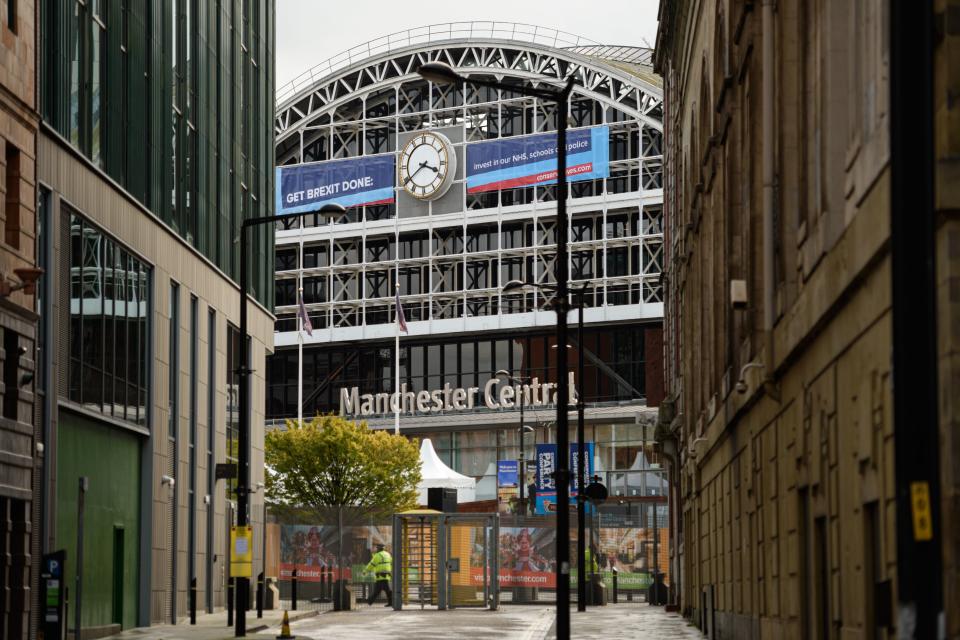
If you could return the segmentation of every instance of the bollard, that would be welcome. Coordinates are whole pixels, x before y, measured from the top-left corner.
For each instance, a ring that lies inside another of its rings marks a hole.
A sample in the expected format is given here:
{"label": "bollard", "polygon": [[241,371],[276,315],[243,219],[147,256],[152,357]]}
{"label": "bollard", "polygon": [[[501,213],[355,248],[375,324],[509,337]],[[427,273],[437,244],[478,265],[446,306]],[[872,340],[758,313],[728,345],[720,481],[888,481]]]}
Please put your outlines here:
{"label": "bollard", "polygon": [[292,572],[291,581],[291,610],[296,611],[297,609],[297,571],[295,567]]}
{"label": "bollard", "polygon": [[264,576],[264,572],[259,572],[257,579],[256,604],[257,610],[257,618],[259,619],[263,617],[264,600],[265,593],[264,592],[265,587]]}
{"label": "bollard", "polygon": [[227,594],[227,626],[231,628],[234,624],[234,577],[228,577]]}
{"label": "bollard", "polygon": [[197,590],[197,579],[193,578],[191,581],[189,597],[190,625],[196,625],[196,612]]}
{"label": "bollard", "polygon": [[615,567],[613,567],[612,572],[612,599],[614,604],[618,604],[618,569]]}

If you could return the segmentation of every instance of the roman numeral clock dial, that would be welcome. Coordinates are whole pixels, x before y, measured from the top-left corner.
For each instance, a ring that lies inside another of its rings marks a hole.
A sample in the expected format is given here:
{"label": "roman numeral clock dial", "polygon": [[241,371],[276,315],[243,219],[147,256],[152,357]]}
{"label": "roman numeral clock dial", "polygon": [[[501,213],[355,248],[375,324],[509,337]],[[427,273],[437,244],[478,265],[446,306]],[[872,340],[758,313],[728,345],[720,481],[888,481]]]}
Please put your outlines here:
{"label": "roman numeral clock dial", "polygon": [[455,178],[456,160],[455,151],[449,139],[441,133],[428,131],[417,134],[408,140],[400,152],[398,160],[398,183],[409,195],[422,200],[431,200],[439,198],[446,193]]}

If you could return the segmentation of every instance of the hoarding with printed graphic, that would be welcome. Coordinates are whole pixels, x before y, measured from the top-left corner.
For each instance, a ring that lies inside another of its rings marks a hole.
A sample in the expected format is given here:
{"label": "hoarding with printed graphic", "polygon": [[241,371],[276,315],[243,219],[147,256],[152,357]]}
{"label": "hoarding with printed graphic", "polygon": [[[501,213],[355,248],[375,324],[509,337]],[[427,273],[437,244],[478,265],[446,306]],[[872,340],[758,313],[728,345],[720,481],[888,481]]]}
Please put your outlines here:
{"label": "hoarding with printed graphic", "polygon": [[536,482],[535,511],[538,515],[554,514],[556,510],[556,498],[557,494],[555,481],[552,475],[556,469],[557,445],[548,443],[536,444]]}
{"label": "hoarding with printed graphic", "polygon": [[395,153],[276,167],[276,215],[319,210],[324,204],[335,203],[347,207],[393,203],[395,198],[394,187],[396,181]]}
{"label": "hoarding with printed graphic", "polygon": [[[556,133],[549,133],[504,138],[466,145],[466,177],[468,194],[495,190],[556,183],[557,174],[557,157],[558,146]],[[605,126],[568,130],[567,137],[567,159],[566,172],[569,182],[609,177],[609,128]]]}

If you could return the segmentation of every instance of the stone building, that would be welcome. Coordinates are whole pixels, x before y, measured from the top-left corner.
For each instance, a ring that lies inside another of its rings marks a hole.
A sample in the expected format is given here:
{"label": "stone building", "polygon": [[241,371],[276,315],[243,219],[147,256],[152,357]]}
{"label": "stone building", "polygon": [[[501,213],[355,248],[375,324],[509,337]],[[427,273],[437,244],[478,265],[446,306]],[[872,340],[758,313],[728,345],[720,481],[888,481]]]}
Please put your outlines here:
{"label": "stone building", "polygon": [[35,3],[31,0],[3,0],[0,4],[0,177],[0,219],[4,228],[0,240],[0,345],[2,413],[0,417],[0,638],[28,638],[33,539],[31,532],[39,502],[36,493],[40,474],[33,472],[40,459],[36,452],[35,395],[35,350],[37,345],[36,280],[36,188],[35,177],[36,139],[38,123],[35,74]]}
{"label": "stone building", "polygon": [[[657,431],[672,462],[674,601],[712,637],[783,638],[887,637],[897,625],[898,544],[892,372],[893,312],[891,242],[890,4],[886,2],[663,0],[654,66],[665,80],[665,332],[666,394]],[[957,183],[957,107],[947,98],[957,87],[956,26],[949,20],[937,50],[937,154],[941,160],[937,195],[943,223],[938,241],[941,356],[941,418],[944,453],[942,509],[945,514],[947,585],[945,602],[957,602],[957,534],[949,522],[959,512],[956,468],[958,271]],[[958,622],[954,613],[948,624],[955,638]]]}

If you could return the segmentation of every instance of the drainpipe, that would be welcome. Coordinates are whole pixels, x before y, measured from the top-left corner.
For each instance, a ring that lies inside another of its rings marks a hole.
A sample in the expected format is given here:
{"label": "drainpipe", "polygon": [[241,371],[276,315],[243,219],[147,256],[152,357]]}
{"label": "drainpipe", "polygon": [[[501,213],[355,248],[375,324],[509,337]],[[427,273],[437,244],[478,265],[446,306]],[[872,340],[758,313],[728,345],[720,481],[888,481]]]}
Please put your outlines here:
{"label": "drainpipe", "polygon": [[762,222],[763,242],[763,323],[765,355],[764,360],[764,386],[770,391],[774,368],[773,345],[773,328],[775,315],[774,240],[774,186],[775,182],[774,127],[774,12],[775,0],[763,0],[762,7],[762,168],[763,218]]}

